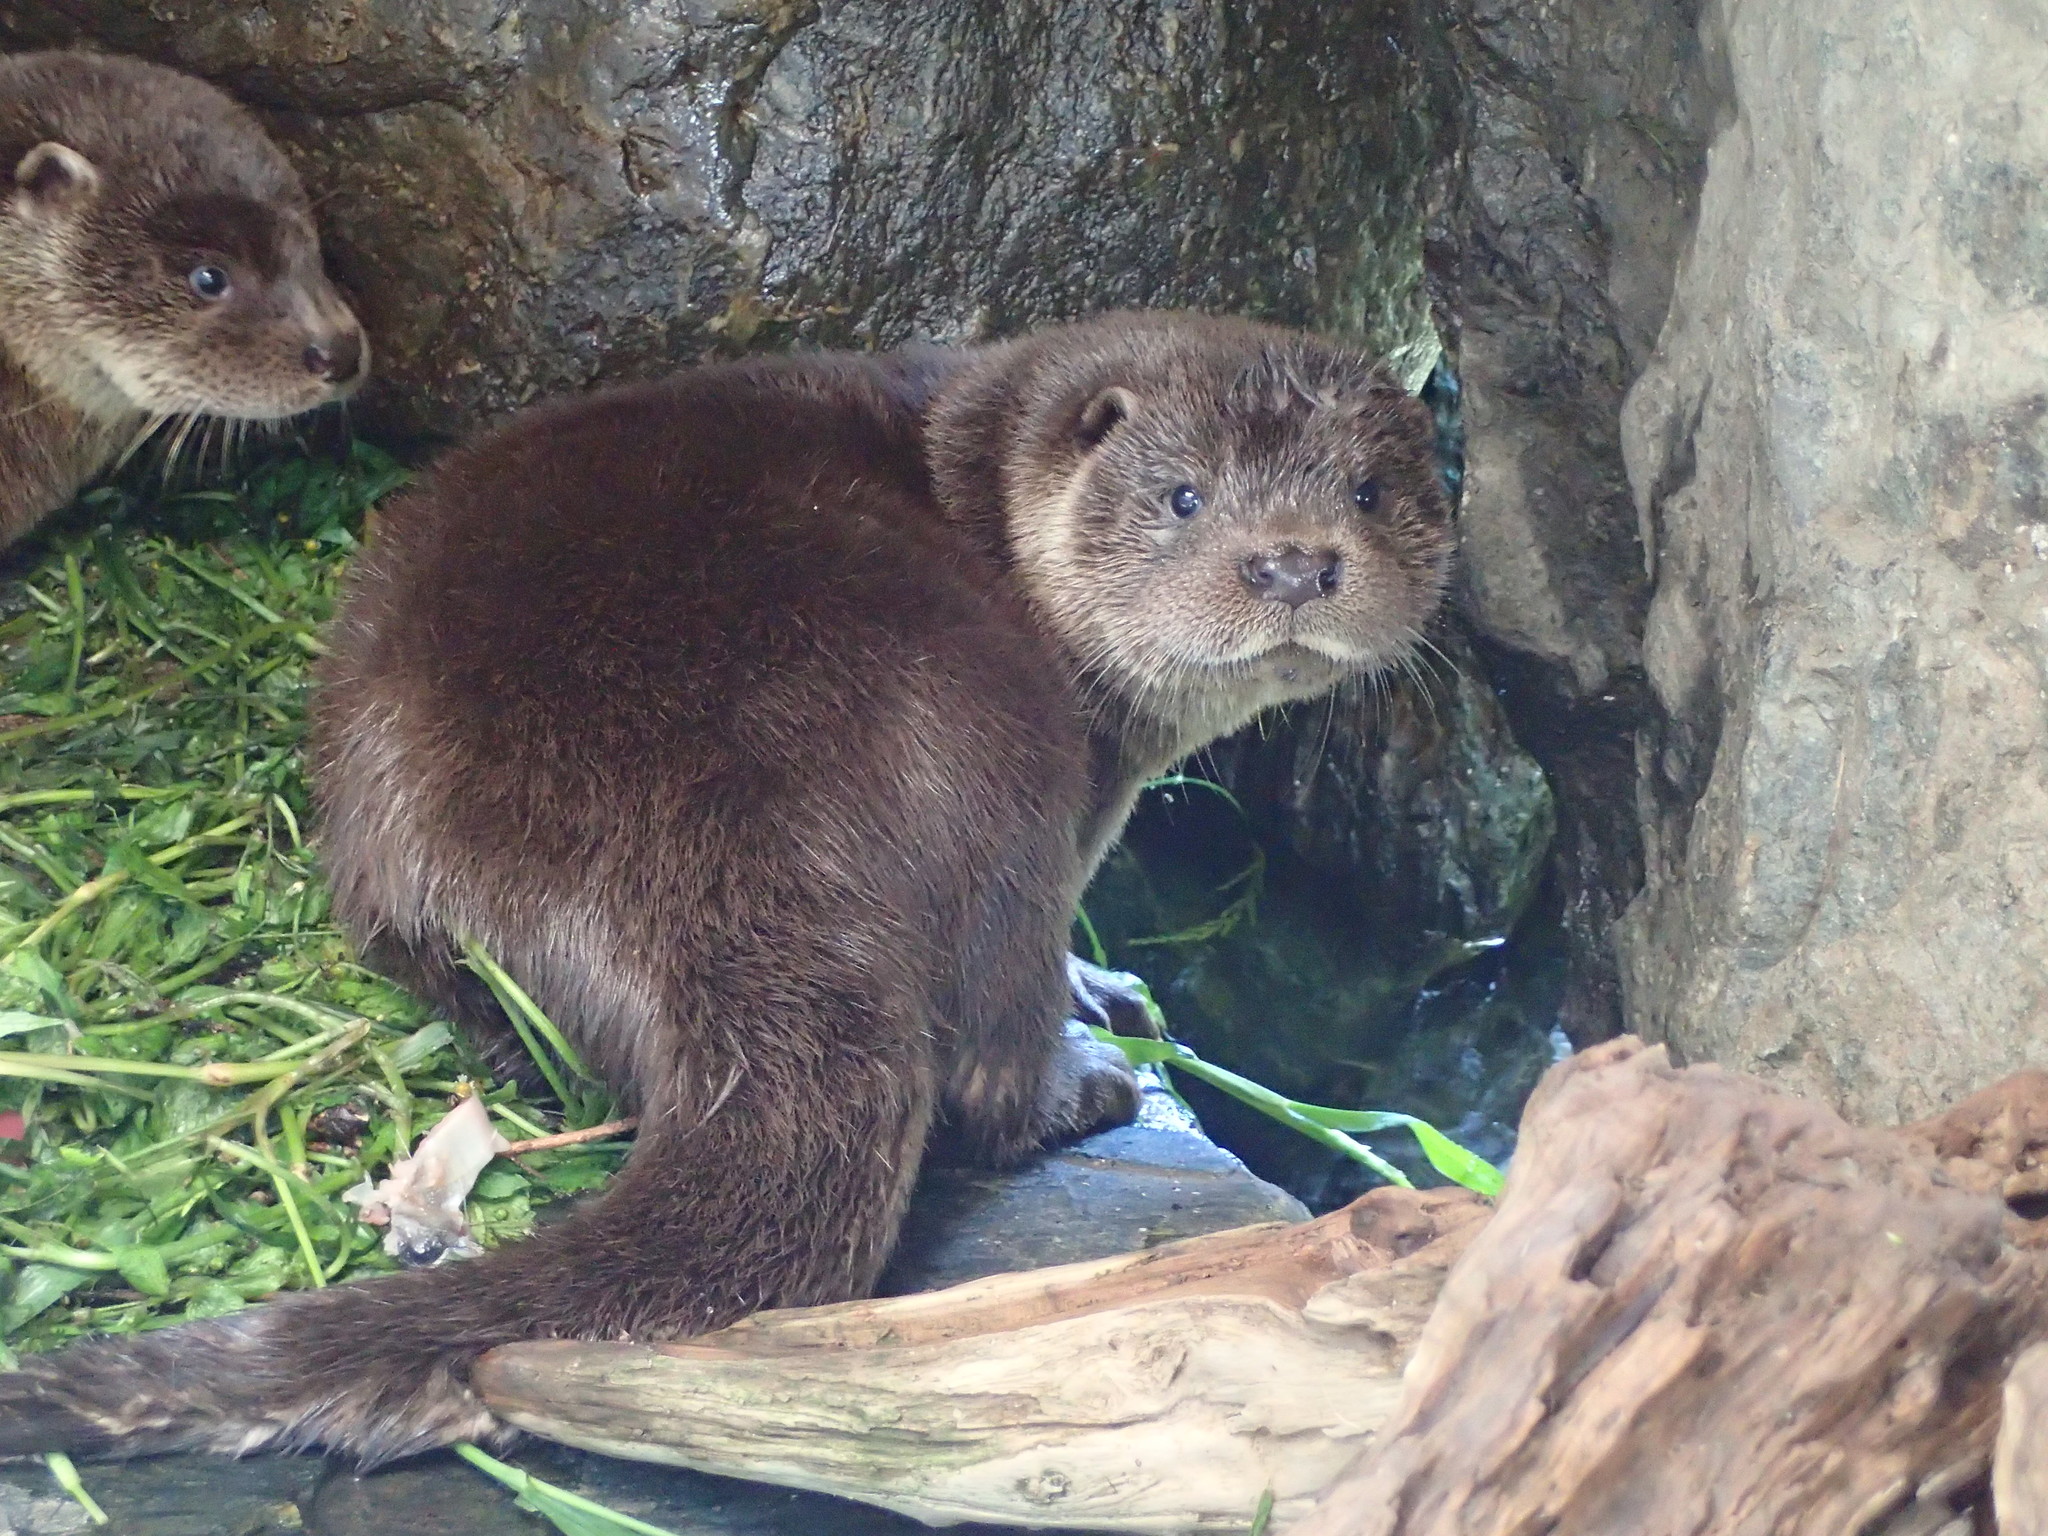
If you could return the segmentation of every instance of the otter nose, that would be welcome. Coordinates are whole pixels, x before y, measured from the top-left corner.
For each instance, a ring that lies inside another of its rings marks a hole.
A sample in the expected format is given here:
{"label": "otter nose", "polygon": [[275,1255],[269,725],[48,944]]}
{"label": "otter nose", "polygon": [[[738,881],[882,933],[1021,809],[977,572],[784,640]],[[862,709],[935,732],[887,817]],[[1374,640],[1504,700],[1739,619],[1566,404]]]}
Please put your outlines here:
{"label": "otter nose", "polygon": [[356,379],[361,370],[363,355],[362,339],[359,333],[352,331],[338,334],[321,343],[307,345],[301,357],[308,372],[337,384],[345,384]]}
{"label": "otter nose", "polygon": [[1291,545],[1278,551],[1252,556],[1243,563],[1240,573],[1245,586],[1257,596],[1297,608],[1314,599],[1334,594],[1341,582],[1342,558],[1333,550],[1310,551]]}

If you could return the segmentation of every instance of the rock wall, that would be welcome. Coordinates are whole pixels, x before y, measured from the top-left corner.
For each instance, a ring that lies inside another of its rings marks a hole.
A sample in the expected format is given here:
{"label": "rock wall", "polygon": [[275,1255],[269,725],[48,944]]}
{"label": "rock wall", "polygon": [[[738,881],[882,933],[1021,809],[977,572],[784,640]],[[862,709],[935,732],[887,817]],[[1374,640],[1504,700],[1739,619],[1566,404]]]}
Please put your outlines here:
{"label": "rock wall", "polygon": [[2036,0],[1988,0],[1961,10],[1930,0],[1725,0],[1706,19],[1728,71],[1691,250],[1655,358],[1626,403],[1628,473],[1656,559],[1643,658],[1665,718],[1644,735],[1642,788],[1649,883],[1624,924],[1623,952],[1631,1021],[1683,1049],[1835,1101],[1856,1120],[1908,1119],[2048,1053],[2048,97],[2048,14]]}
{"label": "rock wall", "polygon": [[974,337],[1122,304],[1201,305],[1363,333],[1421,377],[1437,352],[1421,278],[1423,185],[1435,160],[1445,80],[1421,0],[1156,0],[1117,6],[1094,0],[833,0],[302,0],[4,0],[0,38],[9,48],[88,41],[186,67],[261,108],[318,193],[332,264],[372,328],[381,384],[362,401],[367,420],[388,433],[450,433],[540,394],[664,370],[716,351]]}
{"label": "rock wall", "polygon": [[1457,193],[1444,200],[1429,237],[1430,273],[1461,378],[1465,435],[1461,608],[1478,632],[1516,733],[1543,764],[1558,801],[1555,872],[1572,962],[1562,1021],[1580,1043],[1614,1032],[1622,1019],[1611,928],[1642,879],[1634,801],[1634,733],[1647,708],[1639,644],[1649,582],[1619,440],[1620,401],[1653,349],[1691,222],[1712,98],[1694,0],[1463,0],[1446,8],[1461,80],[1462,115],[1447,175]]}

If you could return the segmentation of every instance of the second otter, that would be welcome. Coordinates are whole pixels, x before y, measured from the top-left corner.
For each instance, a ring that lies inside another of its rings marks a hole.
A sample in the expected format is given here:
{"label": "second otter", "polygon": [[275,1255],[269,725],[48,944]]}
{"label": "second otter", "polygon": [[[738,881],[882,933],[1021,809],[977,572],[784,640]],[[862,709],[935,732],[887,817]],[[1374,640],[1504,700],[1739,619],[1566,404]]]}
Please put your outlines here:
{"label": "second otter", "polygon": [[485,1033],[505,1027],[455,961],[462,939],[480,940],[641,1112],[638,1145],[603,1196],[520,1242],[462,1264],[289,1296],[233,1316],[72,1347],[0,1378],[0,1452],[326,1445],[372,1462],[503,1430],[467,1384],[483,1350],[530,1337],[681,1336],[759,1309],[839,1300],[872,1287],[890,1250],[929,1135],[939,1132],[999,1163],[1132,1112],[1133,1084],[1117,1055],[1067,1033],[1066,938],[1075,901],[1146,777],[1269,705],[1313,695],[1403,654],[1438,604],[1451,544],[1427,414],[1363,354],[1294,332],[1201,317],[1120,316],[976,351],[795,358],[716,366],[539,410],[447,457],[396,508],[355,574],[315,712],[317,783],[337,910],[368,957]]}
{"label": "second otter", "polygon": [[23,534],[159,421],[202,415],[277,420],[337,399],[356,386],[368,364],[361,326],[326,278],[308,204],[296,173],[251,116],[209,85],[171,70],[126,58],[53,51],[0,59],[0,166],[13,170],[12,194],[0,203],[0,547]]}

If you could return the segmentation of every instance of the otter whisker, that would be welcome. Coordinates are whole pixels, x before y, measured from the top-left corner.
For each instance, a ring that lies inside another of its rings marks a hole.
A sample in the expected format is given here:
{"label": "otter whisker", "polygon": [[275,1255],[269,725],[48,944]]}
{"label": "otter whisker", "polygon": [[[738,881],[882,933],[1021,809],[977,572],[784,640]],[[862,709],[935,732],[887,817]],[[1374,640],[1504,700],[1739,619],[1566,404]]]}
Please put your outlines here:
{"label": "otter whisker", "polygon": [[203,426],[198,452],[198,471],[203,484],[206,479],[206,464],[209,453],[214,456],[218,466],[215,474],[225,477],[225,451],[226,423],[224,418],[210,416]]}
{"label": "otter whisker", "polygon": [[1422,703],[1427,710],[1432,726],[1440,733],[1444,728],[1438,709],[1435,690],[1416,664],[1413,649],[1405,649],[1397,656],[1397,663],[1403,674],[1413,685],[1411,693],[1420,695]]}
{"label": "otter whisker", "polygon": [[109,468],[108,473],[115,473],[125,466],[144,445],[161,430],[171,418],[171,413],[162,412],[150,415]]}
{"label": "otter whisker", "polygon": [[1411,639],[1417,649],[1449,669],[1453,679],[1463,677],[1463,670],[1454,658],[1444,651],[1421,630],[1409,625],[1404,631],[1404,636]]}
{"label": "otter whisker", "polygon": [[184,413],[161,466],[160,479],[165,490],[170,491],[174,486],[173,478],[177,471],[182,453],[189,437],[200,417],[196,411],[189,411]]}
{"label": "otter whisker", "polygon": [[1316,749],[1310,760],[1308,772],[1312,775],[1319,771],[1331,735],[1340,691],[1332,690],[1324,696],[1323,722],[1318,737]]}
{"label": "otter whisker", "polygon": [[1390,727],[1393,719],[1393,698],[1382,666],[1374,666],[1367,675],[1371,688],[1376,720],[1384,728]]}

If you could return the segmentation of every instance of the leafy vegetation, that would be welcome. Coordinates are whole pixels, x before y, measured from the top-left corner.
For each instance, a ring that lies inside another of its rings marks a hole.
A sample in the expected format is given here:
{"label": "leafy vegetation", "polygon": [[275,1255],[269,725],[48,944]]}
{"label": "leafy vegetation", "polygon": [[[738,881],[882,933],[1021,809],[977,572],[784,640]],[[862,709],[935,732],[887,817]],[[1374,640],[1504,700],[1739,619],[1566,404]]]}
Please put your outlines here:
{"label": "leafy vegetation", "polygon": [[[43,1349],[82,1332],[128,1331],[232,1310],[279,1289],[313,1286],[392,1263],[338,1195],[404,1150],[471,1085],[515,1140],[554,1128],[508,1084],[488,1086],[462,1044],[412,999],[355,963],[334,925],[305,839],[309,807],[298,753],[309,670],[365,510],[404,477],[389,458],[360,443],[339,463],[298,454],[263,464],[230,488],[167,497],[139,527],[131,491],[105,489],[53,539],[43,565],[0,595],[0,993],[0,1332],[20,1348]],[[472,1221],[487,1242],[525,1231],[538,1204],[601,1183],[620,1159],[617,1142],[544,1153],[492,1169],[478,1187]],[[603,1117],[601,1095],[565,1095],[571,1128]]]}

